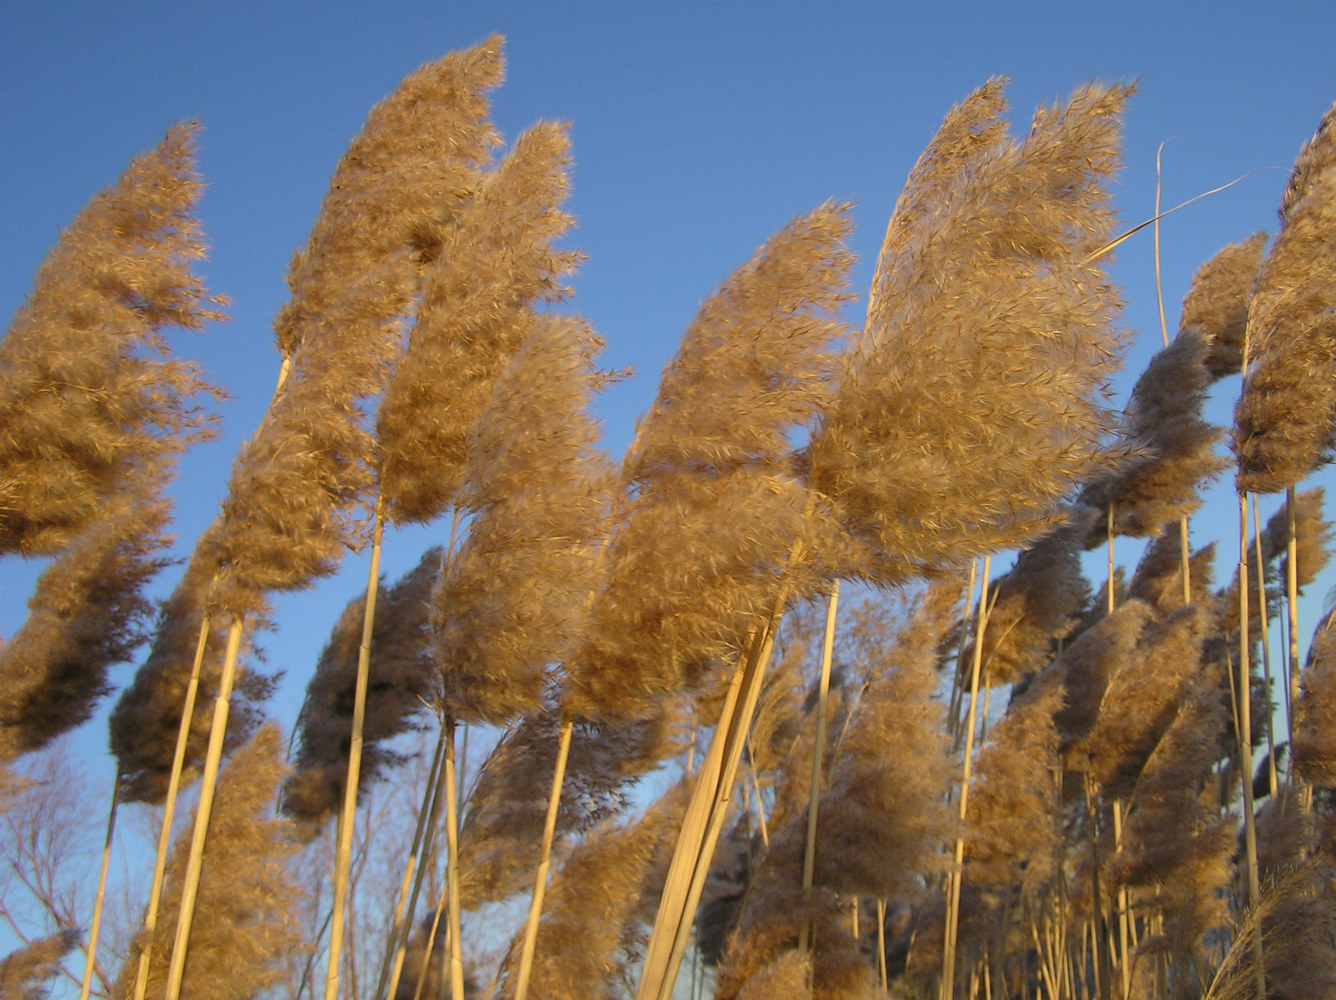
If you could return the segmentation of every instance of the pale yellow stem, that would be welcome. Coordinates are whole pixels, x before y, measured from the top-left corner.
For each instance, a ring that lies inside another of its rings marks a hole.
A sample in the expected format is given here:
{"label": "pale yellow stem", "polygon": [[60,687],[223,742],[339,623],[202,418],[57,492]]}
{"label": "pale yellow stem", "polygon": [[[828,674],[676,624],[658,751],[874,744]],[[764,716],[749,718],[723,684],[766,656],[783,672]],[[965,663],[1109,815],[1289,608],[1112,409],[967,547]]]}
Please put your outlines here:
{"label": "pale yellow stem", "polygon": [[[802,880],[804,896],[810,895],[813,883],[819,802],[823,782],[822,777],[823,755],[826,737],[828,697],[839,590],[839,580],[831,585],[825,622],[818,694],[815,740],[809,791],[809,805]],[[805,923],[800,934],[798,949],[802,952],[807,952],[809,926]]]}

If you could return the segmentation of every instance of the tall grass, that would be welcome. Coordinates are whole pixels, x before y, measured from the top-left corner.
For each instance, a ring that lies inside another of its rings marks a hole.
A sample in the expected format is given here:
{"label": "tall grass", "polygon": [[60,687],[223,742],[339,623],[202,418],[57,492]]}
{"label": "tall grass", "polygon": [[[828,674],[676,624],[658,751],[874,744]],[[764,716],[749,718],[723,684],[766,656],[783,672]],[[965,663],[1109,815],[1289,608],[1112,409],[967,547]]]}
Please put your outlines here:
{"label": "tall grass", "polygon": [[[1336,171],[1331,112],[1299,155],[1271,246],[1262,233],[1224,249],[1197,272],[1174,339],[1152,359],[1120,414],[1108,391],[1126,341],[1105,253],[1117,230],[1110,191],[1129,86],[1088,85],[1010,133],[1002,80],[991,80],[950,112],[909,176],[887,229],[860,330],[848,326],[851,207],[829,202],[787,224],[701,304],[619,468],[600,452],[590,399],[608,380],[591,326],[556,309],[580,255],[563,247],[570,140],[563,125],[537,124],[496,161],[485,95],[502,76],[499,38],[423,67],[370,114],[288,275],[292,296],[274,321],[282,374],[269,414],[238,456],[227,498],[151,628],[143,584],[160,566],[169,460],[208,430],[198,372],[162,354],[158,329],[217,318],[190,266],[199,256],[189,129],[176,129],[66,232],[0,350],[0,547],[56,557],[32,596],[29,623],[0,649],[0,760],[18,762],[89,717],[114,663],[151,649],[112,717],[118,801],[154,801],[204,772],[192,830],[162,823],[161,880],[125,953],[86,946],[116,996],[313,996],[321,957],[326,996],[661,997],[712,989],[717,998],[1202,998],[1327,996],[1336,978],[1333,926],[1336,629],[1324,619],[1300,670],[1297,612],[1284,617],[1290,663],[1274,683],[1257,632],[1321,572],[1331,540],[1322,491],[1295,487],[1331,457]],[[289,772],[247,653],[275,592],[305,587],[374,537],[368,592],[347,605],[311,678]],[[1188,547],[1204,486],[1231,464],[1203,405],[1224,376],[1244,373],[1233,436],[1241,510],[1239,572],[1216,588],[1213,544]],[[376,560],[388,526],[434,522],[450,510],[450,538],[381,595]],[[3,989],[32,997],[79,936],[69,928],[0,962]],[[1123,537],[1148,539],[1135,568],[1084,578],[1080,553]],[[409,840],[367,825],[383,792],[416,830],[410,858],[379,858],[379,845]],[[18,843],[34,796],[0,771],[0,815]],[[1293,744],[1253,775],[1252,752],[1277,711]],[[1287,490],[1287,502],[1265,527],[1248,523],[1246,493]],[[308,873],[334,816],[334,872]],[[857,582],[838,617],[817,605],[844,580]],[[419,788],[402,765],[435,743]],[[1016,560],[992,582],[989,565],[1011,549]]]}

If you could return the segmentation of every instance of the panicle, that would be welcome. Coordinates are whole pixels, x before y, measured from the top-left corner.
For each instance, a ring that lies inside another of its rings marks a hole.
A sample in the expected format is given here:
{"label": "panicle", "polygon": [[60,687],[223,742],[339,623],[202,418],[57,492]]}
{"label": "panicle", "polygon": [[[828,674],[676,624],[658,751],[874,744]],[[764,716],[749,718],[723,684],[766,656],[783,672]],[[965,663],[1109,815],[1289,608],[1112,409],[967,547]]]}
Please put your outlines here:
{"label": "panicle", "polygon": [[204,256],[204,242],[192,214],[202,185],[194,170],[195,123],[174,126],[157,148],[136,158],[114,186],[94,197],[60,238],[38,271],[32,291],[14,317],[0,347],[0,553],[53,554],[100,515],[102,504],[121,492],[144,464],[167,463],[194,442],[212,436],[214,420],[200,401],[221,396],[192,364],[170,358],[162,330],[169,325],[199,330],[206,322],[223,318],[193,269]]}
{"label": "panicle", "polygon": [[[645,883],[663,843],[676,832],[686,805],[686,782],[677,785],[647,809],[640,818],[622,827],[607,823],[591,831],[572,851],[553,878],[546,895],[529,986],[534,996],[559,1000],[583,1000],[608,994],[625,963],[618,950],[626,938],[635,936],[634,918],[646,890],[658,892]],[[508,1000],[514,995],[513,971],[523,939],[523,930],[511,944],[499,997]]]}
{"label": "panicle", "polygon": [[0,647],[0,761],[37,749],[91,717],[99,699],[110,691],[106,674],[111,666],[128,660],[147,637],[146,625],[153,609],[142,589],[164,567],[169,504],[161,495],[165,471],[142,468],[120,495],[103,499],[100,518],[82,530],[44,571],[28,603],[29,615],[17,633]]}
{"label": "panicle", "polygon": [[[1152,606],[1158,615],[1164,617],[1183,604],[1183,575],[1181,535],[1177,525],[1167,527],[1147,545],[1127,586],[1126,597],[1143,601]],[[1216,545],[1213,541],[1189,556],[1189,580],[1192,590],[1190,604],[1206,605],[1212,602],[1213,571]]]}
{"label": "panicle", "polygon": [[967,143],[943,142],[942,149],[960,162],[917,167],[909,184],[928,176],[931,211],[919,206],[917,194],[901,198],[910,213],[903,223],[893,221],[878,269],[867,328],[847,356],[839,396],[824,416],[810,450],[811,482],[831,503],[865,550],[843,573],[885,584],[1001,547],[1020,545],[1060,520],[1059,502],[1079,483],[1117,466],[1121,457],[1107,446],[1116,422],[1105,402],[1108,378],[1117,366],[1123,336],[1113,327],[1120,300],[1093,255],[1107,240],[1113,220],[1106,186],[1118,164],[1118,122],[1130,87],[1088,86],[1061,107],[1039,109],[1028,138],[1017,142],[990,125]]}
{"label": "panicle", "polygon": [[1330,459],[1336,442],[1336,383],[1331,362],[1336,355],[1336,126],[1336,105],[1327,111],[1317,132],[1299,154],[1281,208],[1281,227],[1260,272],[1249,310],[1244,388],[1235,410],[1234,445],[1239,464],[1237,483],[1240,492],[1271,493],[1290,487]]}
{"label": "panicle", "polygon": [[414,246],[421,258],[438,253],[441,229],[450,225],[474,193],[479,172],[499,140],[488,118],[487,92],[500,84],[504,70],[501,36],[494,34],[476,47],[451,53],[414,71],[374,108],[338,164],[307,243],[294,256],[287,279],[292,298],[280,311],[274,323],[278,349],[286,357],[293,356],[309,331],[339,301],[349,278],[377,270],[383,258],[403,246]]}
{"label": "panicle", "polygon": [[[439,575],[442,549],[433,547],[424,553],[416,567],[380,596],[372,635],[368,694],[365,706],[364,743],[359,793],[402,758],[387,746],[394,737],[412,729],[432,690],[434,675],[428,630],[431,592]],[[302,837],[313,837],[342,804],[347,777],[354,694],[366,604],[365,594],[349,603],[336,624],[309,684],[297,725],[300,742],[293,770],[283,788],[283,813],[299,822]]]}
{"label": "panicle", "polygon": [[[248,1000],[281,981],[287,956],[300,945],[297,913],[303,895],[288,875],[284,862],[295,850],[290,821],[273,816],[273,799],[284,772],[281,735],[276,725],[266,724],[236,753],[222,773],[209,823],[208,850],[204,857],[182,989],[183,996],[207,996],[223,1000]],[[181,899],[182,880],[189,855],[191,822],[175,843],[168,861],[165,886],[148,971],[148,996],[164,988]],[[118,1000],[133,996],[139,954],[147,943],[142,934],[134,943],[111,993]]]}
{"label": "panicle", "polygon": [[588,595],[595,584],[599,542],[605,531],[615,469],[597,448],[598,426],[588,409],[601,377],[593,362],[601,344],[582,320],[544,315],[500,377],[469,445],[464,502],[474,513],[468,538],[451,563],[433,598],[434,650],[441,677],[441,710],[463,721],[498,723],[542,709],[550,665],[567,658],[583,631]]}
{"label": "panicle", "polygon": [[[1013,568],[997,581],[997,594],[983,638],[982,663],[987,685],[1013,684],[1043,668],[1051,658],[1053,643],[1069,634],[1089,598],[1090,588],[1081,571],[1079,551],[1080,528],[1075,524],[1057,528],[1020,553]],[[964,654],[969,661],[975,640],[971,638]]]}
{"label": "panicle", "polygon": [[1209,610],[1195,604],[1177,609],[1166,620],[1149,622],[1127,658],[1115,664],[1092,731],[1074,747],[1089,757],[1091,769],[1108,797],[1126,799],[1131,793],[1144,765],[1172,720],[1200,669],[1203,645],[1215,623]]}
{"label": "panicle", "polygon": [[1006,889],[1017,884],[1033,895],[1054,875],[1054,861],[1060,841],[1058,800],[1059,738],[1053,717],[1063,703],[1062,681],[1051,672],[1036,679],[1023,693],[1016,696],[978,754],[975,776],[972,780],[965,823],[963,884],[979,889]]}
{"label": "panicle", "polygon": [[641,423],[623,466],[632,494],[620,508],[604,557],[607,575],[592,604],[590,636],[573,658],[565,704],[569,713],[597,718],[623,718],[650,712],[663,697],[696,685],[720,659],[733,655],[750,629],[768,618],[785,577],[801,593],[805,583],[793,575],[793,548],[812,531],[806,490],[794,472],[788,436],[809,420],[829,395],[830,348],[845,332],[835,313],[844,298],[851,258],[844,244],[849,230],[846,207],[828,204],[788,224],[704,303],[664,373],[659,394]]}
{"label": "panicle", "polygon": [[[1113,505],[1115,534],[1142,538],[1157,535],[1164,525],[1192,515],[1201,506],[1200,485],[1214,478],[1228,463],[1214,451],[1222,432],[1201,417],[1210,378],[1205,364],[1208,346],[1202,335],[1193,330],[1184,330],[1165,349],[1157,353],[1135,385],[1125,415],[1125,436],[1139,455],[1117,473],[1084,489],[1079,502],[1102,512]],[[1105,541],[1107,528],[1098,524],[1085,541],[1089,549]]]}
{"label": "panicle", "polygon": [[13,1000],[46,1000],[48,994],[46,983],[60,972],[59,961],[80,942],[80,931],[75,928],[67,928],[51,935],[31,941],[0,960],[0,995]]}
{"label": "panicle", "polygon": [[951,621],[963,587],[958,579],[934,584],[897,637],[880,636],[890,647],[871,653],[879,659],[858,702],[820,802],[815,883],[845,895],[895,899],[912,897],[922,878],[940,871],[946,863],[941,851],[955,830],[947,804],[952,772],[947,746],[944,707],[934,695],[938,648]]}
{"label": "panicle", "polygon": [[1300,695],[1295,705],[1294,732],[1292,759],[1295,771],[1305,780],[1318,787],[1336,787],[1336,611],[1327,615],[1314,632],[1307,661],[1302,674]]}
{"label": "panicle", "polygon": [[1096,723],[1101,705],[1113,674],[1126,664],[1144,629],[1153,616],[1151,608],[1142,601],[1127,601],[1089,627],[1067,646],[1048,669],[1062,678],[1065,691],[1063,705],[1054,715],[1064,753],[1087,734]]}
{"label": "panicle", "polygon": [[1208,346],[1205,362],[1212,381],[1237,373],[1241,370],[1250,300],[1262,263],[1267,234],[1259,231],[1246,240],[1225,246],[1198,269],[1182,305],[1179,334],[1192,330],[1200,334]]}
{"label": "panicle", "polygon": [[568,194],[569,142],[567,126],[543,122],[524,133],[494,171],[487,174],[453,226],[444,231],[439,253],[424,269],[415,322],[382,399],[377,421],[381,489],[390,521],[419,523],[431,520],[458,497],[470,437],[488,403],[496,378],[537,325],[537,307],[564,295],[563,280],[580,261],[580,254],[554,247],[573,221],[559,208]]}

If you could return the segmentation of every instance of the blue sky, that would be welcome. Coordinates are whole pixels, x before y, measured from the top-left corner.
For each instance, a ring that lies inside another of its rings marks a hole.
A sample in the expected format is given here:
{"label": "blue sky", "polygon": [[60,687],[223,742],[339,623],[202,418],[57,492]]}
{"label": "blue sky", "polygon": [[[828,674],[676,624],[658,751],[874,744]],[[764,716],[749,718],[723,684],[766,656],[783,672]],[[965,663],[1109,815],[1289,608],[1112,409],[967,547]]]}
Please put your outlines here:
{"label": "blue sky", "polygon": [[[1245,181],[1166,220],[1163,229],[1164,292],[1171,330],[1194,269],[1221,246],[1273,225],[1287,169],[1336,93],[1336,7],[1326,3],[903,4],[899,3],[269,3],[47,2],[11,0],[0,12],[0,314],[12,316],[60,227],[176,120],[201,120],[200,168],[208,186],[199,214],[213,250],[203,271],[212,290],[230,297],[232,322],[175,341],[181,354],[199,360],[232,397],[222,410],[225,434],[187,457],[176,490],[181,555],[217,508],[237,444],[255,428],[277,373],[269,322],[284,298],[287,259],[306,236],[333,167],[372,104],[421,63],[500,31],[506,36],[507,81],[494,96],[494,120],[508,139],[540,117],[573,122],[575,245],[590,257],[575,281],[574,304],[607,339],[606,363],[639,372],[602,401],[609,450],[620,452],[696,305],[767,237],[792,217],[830,198],[856,202],[859,287],[865,289],[889,211],[912,164],[948,108],[993,74],[1009,75],[1014,123],[1022,132],[1036,103],[1063,96],[1088,78],[1139,81],[1127,118],[1126,166],[1115,198],[1125,223],[1141,222],[1153,212],[1156,148],[1165,139],[1164,204],[1170,205],[1254,170]],[[351,557],[342,576],[279,605],[279,634],[261,640],[290,679],[273,708],[288,724],[330,624],[365,579],[365,557]],[[1149,229],[1121,249],[1113,274],[1127,291],[1127,324],[1137,332],[1119,399],[1159,343]],[[35,566],[0,561],[0,635],[18,628]],[[392,577],[409,568],[444,528],[390,538],[384,566]],[[1237,530],[1228,500],[1195,528],[1198,541],[1217,538],[1228,553]],[[106,743],[100,720],[79,737],[92,760]],[[1225,383],[1215,415],[1225,421],[1236,383]],[[1334,581],[1312,588],[1318,602]]]}

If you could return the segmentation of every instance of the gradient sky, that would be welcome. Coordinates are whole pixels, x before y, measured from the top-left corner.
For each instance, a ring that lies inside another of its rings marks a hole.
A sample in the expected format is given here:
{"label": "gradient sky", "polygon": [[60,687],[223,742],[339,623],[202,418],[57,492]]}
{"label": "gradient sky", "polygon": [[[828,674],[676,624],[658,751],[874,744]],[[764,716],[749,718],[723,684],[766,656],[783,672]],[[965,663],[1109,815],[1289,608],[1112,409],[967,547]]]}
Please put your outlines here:
{"label": "gradient sky", "polygon": [[[173,342],[230,393],[221,439],[187,456],[176,490],[181,555],[217,509],[236,447],[255,427],[278,373],[269,322],[284,298],[287,259],[306,236],[336,161],[372,106],[418,65],[498,31],[506,35],[507,81],[494,95],[494,119],[507,139],[540,117],[573,122],[575,245],[590,258],[575,280],[574,304],[607,339],[606,364],[639,372],[601,401],[609,450],[620,453],[682,331],[702,299],[784,222],[830,198],[855,202],[858,288],[866,288],[888,215],[906,174],[949,107],[992,75],[1008,75],[1015,127],[1022,133],[1037,102],[1059,98],[1090,78],[1139,82],[1127,117],[1126,164],[1115,199],[1128,226],[1153,214],[1156,148],[1164,141],[1164,205],[1171,205],[1252,171],[1244,181],[1165,220],[1162,231],[1164,295],[1171,332],[1194,269],[1224,244],[1273,227],[1288,168],[1336,94],[1336,7],[1327,2],[1023,4],[786,3],[782,2],[528,3],[71,2],[8,0],[0,14],[0,314],[12,317],[59,228],[177,120],[202,122],[199,168],[208,185],[199,213],[213,250],[202,269],[211,290],[229,297],[231,322]],[[279,602],[279,633],[263,638],[271,666],[288,672],[273,710],[289,725],[330,624],[365,581],[365,556],[352,556],[341,577]],[[1134,344],[1115,390],[1120,400],[1159,342],[1150,229],[1121,248],[1113,274],[1125,289]],[[12,559],[0,562],[0,636],[17,629],[37,567]],[[385,572],[397,578],[444,529],[390,537]],[[1230,499],[1194,526],[1197,543],[1217,537],[1224,552],[1238,551]],[[96,767],[107,737],[100,718],[79,734],[78,743]],[[1237,381],[1223,383],[1214,415],[1227,422]],[[1334,582],[1329,576],[1310,590],[1317,605]]]}

